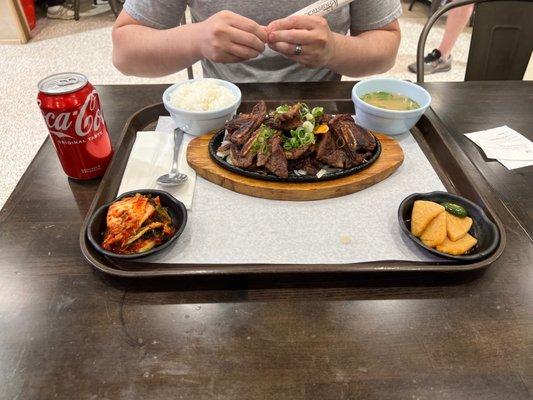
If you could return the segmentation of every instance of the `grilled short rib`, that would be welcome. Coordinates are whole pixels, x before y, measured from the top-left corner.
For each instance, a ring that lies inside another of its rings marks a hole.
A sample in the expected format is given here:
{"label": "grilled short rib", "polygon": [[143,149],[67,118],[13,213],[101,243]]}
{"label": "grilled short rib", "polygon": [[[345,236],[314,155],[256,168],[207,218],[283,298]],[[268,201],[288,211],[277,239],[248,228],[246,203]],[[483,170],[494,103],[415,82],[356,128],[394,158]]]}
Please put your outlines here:
{"label": "grilled short rib", "polygon": [[266,105],[263,100],[254,106],[251,113],[247,114],[239,114],[233,119],[227,122],[225,126],[227,133],[227,140],[237,145],[242,145],[247,142],[253,132],[256,131],[263,122],[266,116],[267,110]]}
{"label": "grilled short rib", "polygon": [[365,129],[356,125],[350,114],[339,114],[329,120],[328,125],[330,129],[320,140],[316,154],[317,160],[334,167],[346,169],[352,168],[365,162],[366,158],[371,155],[376,146],[376,141],[373,135]]}
{"label": "grilled short rib", "polygon": [[[316,143],[289,150],[284,150],[283,143],[290,138],[289,131],[298,128],[303,122],[300,112],[301,103],[294,104],[284,113],[274,112],[267,114],[266,104],[262,101],[254,106],[251,113],[245,114],[241,113],[226,123],[226,136],[216,153],[223,154],[229,154],[228,161],[234,166],[253,171],[273,174],[279,177],[285,178],[289,176],[289,171],[302,170],[311,175],[315,175],[322,168],[323,164],[342,169],[349,169],[366,162],[367,158],[371,156],[377,145],[376,139],[370,132],[356,124],[350,114],[339,114],[335,115],[325,114],[316,122],[328,125],[328,132],[320,134],[315,134]],[[270,136],[258,151],[258,146],[253,147],[256,141],[260,136],[261,129],[267,127],[273,129]]]}
{"label": "grilled short rib", "polygon": [[301,103],[296,103],[289,108],[289,110],[283,113],[271,113],[267,118],[264,123],[268,126],[274,129],[288,131],[292,129],[295,129],[303,123],[302,119],[300,115],[300,112],[302,105]]}

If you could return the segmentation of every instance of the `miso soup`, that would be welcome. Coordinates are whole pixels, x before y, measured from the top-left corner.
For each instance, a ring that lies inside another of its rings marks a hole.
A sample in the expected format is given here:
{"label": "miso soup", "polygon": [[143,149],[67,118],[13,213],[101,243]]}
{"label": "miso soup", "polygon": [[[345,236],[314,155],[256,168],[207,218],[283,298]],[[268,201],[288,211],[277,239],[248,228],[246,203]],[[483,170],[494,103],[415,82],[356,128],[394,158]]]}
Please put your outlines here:
{"label": "miso soup", "polygon": [[419,104],[410,98],[396,93],[392,93],[381,91],[376,91],[365,94],[361,98],[363,101],[374,106],[385,109],[392,110],[406,111],[420,108]]}

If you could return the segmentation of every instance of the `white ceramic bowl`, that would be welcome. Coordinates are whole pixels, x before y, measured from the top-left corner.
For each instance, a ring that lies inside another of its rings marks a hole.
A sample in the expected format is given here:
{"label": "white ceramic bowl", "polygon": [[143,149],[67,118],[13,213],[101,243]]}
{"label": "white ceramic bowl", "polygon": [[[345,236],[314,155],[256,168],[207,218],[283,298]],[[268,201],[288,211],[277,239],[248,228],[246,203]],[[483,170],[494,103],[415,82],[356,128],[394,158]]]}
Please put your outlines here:
{"label": "white ceramic bowl", "polygon": [[230,82],[217,79],[211,79],[230,89],[235,95],[236,99],[234,103],[227,107],[222,109],[211,111],[189,111],[176,108],[171,105],[169,97],[171,92],[181,85],[202,79],[194,79],[177,83],[167,88],[163,94],[163,102],[166,109],[170,114],[174,121],[175,125],[187,133],[194,136],[199,136],[214,130],[222,129],[225,123],[234,116],[241,102],[241,91],[237,86]]}
{"label": "white ceramic bowl", "polygon": [[[352,90],[352,98],[356,112],[356,119],[359,124],[367,129],[390,135],[398,135],[411,129],[419,120],[431,103],[431,96],[425,89],[413,83],[401,80],[388,78],[371,78],[359,82],[355,84]],[[364,102],[361,97],[366,94],[375,91],[382,91],[401,94],[410,98],[419,104],[420,108],[413,110],[404,111],[388,110],[377,107]]]}

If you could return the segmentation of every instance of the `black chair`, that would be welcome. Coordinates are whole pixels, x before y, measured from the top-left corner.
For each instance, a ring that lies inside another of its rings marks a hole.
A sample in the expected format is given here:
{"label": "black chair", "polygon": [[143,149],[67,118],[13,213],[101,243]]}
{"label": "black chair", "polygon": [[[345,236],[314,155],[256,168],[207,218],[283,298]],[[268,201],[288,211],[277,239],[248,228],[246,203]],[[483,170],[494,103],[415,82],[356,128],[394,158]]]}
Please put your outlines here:
{"label": "black chair", "polygon": [[465,80],[518,80],[522,79],[530,58],[533,47],[533,0],[457,0],[442,7],[431,16],[426,23],[419,38],[417,53],[417,82],[424,82],[424,54],[426,40],[432,25],[444,14],[451,9],[474,3],[476,4],[474,23],[466,71]]}
{"label": "black chair", "polygon": [[77,22],[78,21],[80,17],[79,18],[80,8],[80,0],[73,0],[74,18]]}
{"label": "black chair", "polygon": [[[74,12],[74,18],[77,22],[79,20],[80,16],[80,0],[74,0],[72,1],[72,5]],[[96,5],[97,5],[97,0],[93,0],[93,4]],[[117,1],[121,1],[123,5],[124,0],[114,0]],[[113,11],[114,11],[112,4],[110,2],[110,5]],[[118,15],[117,13],[114,15]]]}
{"label": "black chair", "polygon": [[[429,14],[432,15],[440,6],[442,2],[442,0],[434,0],[428,1],[430,0],[425,0],[424,3],[428,3],[429,7],[430,7]],[[413,7],[417,0],[411,0],[409,5],[408,10],[411,11]]]}

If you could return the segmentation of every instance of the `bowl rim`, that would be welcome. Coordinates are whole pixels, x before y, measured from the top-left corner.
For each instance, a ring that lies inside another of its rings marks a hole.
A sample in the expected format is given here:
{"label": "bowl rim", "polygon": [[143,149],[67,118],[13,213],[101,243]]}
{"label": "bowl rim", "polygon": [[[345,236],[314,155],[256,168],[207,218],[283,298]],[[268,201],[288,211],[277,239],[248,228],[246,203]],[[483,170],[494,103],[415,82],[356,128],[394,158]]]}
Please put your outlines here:
{"label": "bowl rim", "polygon": [[[409,81],[399,79],[391,78],[383,78],[377,77],[375,78],[370,78],[362,80],[358,82],[353,86],[352,91],[352,99],[355,103],[356,100],[366,107],[370,110],[380,111],[386,114],[394,114],[400,116],[407,116],[410,114],[416,115],[424,112],[431,104],[432,98],[429,92],[419,85]],[[415,88],[420,91],[426,95],[428,99],[427,104],[423,105],[416,109],[412,110],[391,110],[374,106],[374,105],[364,102],[359,96],[356,92],[357,89],[368,82],[373,82],[376,81],[382,81],[397,82],[404,85]]]}
{"label": "bowl rim", "polygon": [[[238,86],[229,81],[215,78],[194,78],[175,83],[170,86],[163,92],[162,99],[165,106],[170,110],[177,113],[190,115],[191,116],[210,116],[210,114],[218,114],[223,115],[232,112],[239,106],[242,99],[242,93]],[[236,100],[229,106],[215,110],[203,111],[192,111],[174,107],[167,99],[170,93],[180,86],[189,83],[200,81],[204,81],[209,80],[220,82],[232,89],[232,92],[236,94]]]}
{"label": "bowl rim", "polygon": [[[495,251],[501,239],[501,234],[496,224],[488,218],[484,210],[478,205],[470,200],[463,197],[457,194],[443,191],[432,191],[434,192],[422,193],[414,193],[406,197],[399,205],[397,215],[401,230],[405,234],[416,244],[426,250],[438,256],[456,261],[469,262],[477,261],[486,258]],[[407,227],[405,222],[402,216],[402,212],[408,202],[412,200],[420,199],[428,199],[431,197],[437,195],[446,196],[455,201],[463,202],[471,207],[476,209],[481,214],[482,218],[489,226],[493,234],[493,238],[488,248],[480,252],[474,254],[460,255],[453,255],[441,252],[424,244],[423,242],[413,235]]]}
{"label": "bowl rim", "polygon": [[[169,193],[165,191],[154,189],[139,189],[126,192],[118,196],[113,200],[101,206],[92,213],[86,228],[86,235],[89,241],[96,251],[108,257],[119,259],[134,259],[144,257],[158,253],[167,248],[181,236],[187,224],[188,217],[187,210],[184,204]],[[91,230],[97,216],[115,202],[127,196],[135,195],[136,193],[145,194],[155,194],[166,197],[175,204],[176,208],[182,211],[183,218],[183,222],[176,230],[173,236],[166,242],[145,252],[132,254],[117,254],[109,251],[102,248],[100,243],[93,236]]]}

